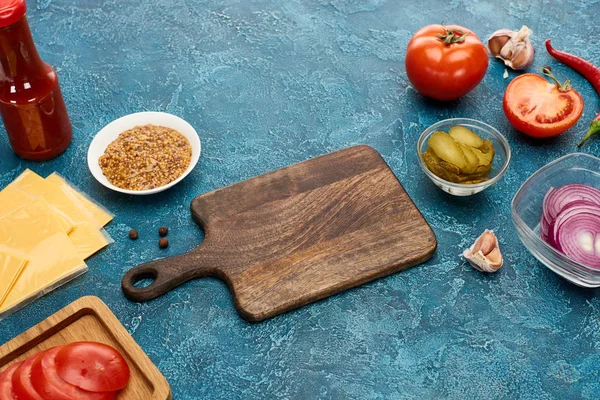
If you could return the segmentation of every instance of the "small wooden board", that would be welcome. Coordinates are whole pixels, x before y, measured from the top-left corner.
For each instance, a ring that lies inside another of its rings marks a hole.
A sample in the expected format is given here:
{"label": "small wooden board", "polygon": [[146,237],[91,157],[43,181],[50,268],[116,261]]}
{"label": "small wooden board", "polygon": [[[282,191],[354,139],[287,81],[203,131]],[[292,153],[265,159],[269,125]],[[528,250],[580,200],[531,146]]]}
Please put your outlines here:
{"label": "small wooden board", "polygon": [[79,299],[0,347],[0,372],[15,362],[23,360],[35,353],[57,346],[79,341],[92,341],[104,343],[112,346],[124,356],[131,370],[131,377],[128,386],[121,391],[118,396],[118,400],[171,400],[171,394],[169,384],[156,367],[134,340],[106,305],[98,297],[88,296]]}
{"label": "small wooden board", "polygon": [[[136,301],[150,300],[193,278],[208,276],[218,277],[229,285],[239,312],[246,320],[259,321],[423,262],[432,257],[437,245],[435,235],[382,157],[374,149],[363,145],[348,148],[287,167],[197,197],[191,204],[192,215],[205,232],[205,240],[200,246],[186,254],[155,261],[135,267],[123,277],[122,288],[127,297]],[[136,287],[135,283],[143,279],[154,279],[148,287]]]}

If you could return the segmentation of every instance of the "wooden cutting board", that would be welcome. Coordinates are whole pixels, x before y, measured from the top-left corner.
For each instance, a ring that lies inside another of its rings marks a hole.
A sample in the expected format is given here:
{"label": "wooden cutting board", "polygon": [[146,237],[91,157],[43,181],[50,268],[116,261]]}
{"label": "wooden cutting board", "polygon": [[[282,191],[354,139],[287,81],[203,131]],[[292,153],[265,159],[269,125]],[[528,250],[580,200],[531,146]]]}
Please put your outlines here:
{"label": "wooden cutting board", "polygon": [[170,386],[160,372],[106,305],[97,297],[88,296],[79,299],[0,347],[0,372],[15,362],[24,360],[35,353],[60,345],[81,341],[92,341],[104,343],[112,346],[120,352],[126,360],[130,368],[131,374],[127,387],[120,391],[117,398],[121,400],[171,400]]}
{"label": "wooden cutting board", "polygon": [[[225,281],[231,290],[239,313],[248,321],[260,321],[364,283],[402,270],[425,261],[433,255],[437,244],[435,235],[382,157],[373,148],[363,145],[348,148],[265,174],[197,197],[191,204],[192,215],[205,232],[205,238],[201,245],[188,253],[151,262],[134,267],[123,277],[122,286],[125,296],[135,301],[147,301],[163,294],[189,280],[200,277],[216,277]],[[152,285],[136,288],[136,283],[144,279],[153,279]]]}

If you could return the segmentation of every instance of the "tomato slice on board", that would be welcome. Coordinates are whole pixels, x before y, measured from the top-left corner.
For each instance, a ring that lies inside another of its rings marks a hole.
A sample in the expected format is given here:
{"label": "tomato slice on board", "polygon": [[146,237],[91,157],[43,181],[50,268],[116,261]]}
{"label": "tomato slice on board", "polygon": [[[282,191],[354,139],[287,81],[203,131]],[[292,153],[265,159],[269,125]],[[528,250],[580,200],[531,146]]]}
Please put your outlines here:
{"label": "tomato slice on board", "polygon": [[16,369],[23,363],[19,362],[10,366],[4,371],[0,375],[0,400],[15,400],[16,398],[14,394],[12,383],[12,378]]}
{"label": "tomato slice on board", "polygon": [[31,371],[31,379],[33,387],[46,399],[59,400],[112,400],[116,399],[116,392],[106,392],[98,393],[86,391],[75,386],[63,380],[57,373],[55,359],[56,355],[63,346],[59,346],[49,350],[41,357],[36,359],[33,364]]}
{"label": "tomato slice on board", "polygon": [[16,369],[12,378],[13,389],[15,396],[18,400],[45,400],[33,387],[30,379],[31,375],[31,369],[34,362],[37,358],[42,356],[45,353],[36,353],[28,358]]}
{"label": "tomato slice on board", "polygon": [[57,352],[55,360],[58,375],[67,382],[84,390],[96,392],[118,391],[126,386],[130,377],[130,370],[125,360],[119,352],[109,345],[93,342],[78,342],[66,345]]}
{"label": "tomato slice on board", "polygon": [[565,131],[575,124],[582,115],[584,103],[580,94],[573,89],[565,91],[560,91],[557,85],[548,81],[540,75],[527,73],[515,78],[507,87],[504,95],[503,104],[504,111],[508,119],[516,129],[530,136],[537,138],[542,138],[555,136]]}

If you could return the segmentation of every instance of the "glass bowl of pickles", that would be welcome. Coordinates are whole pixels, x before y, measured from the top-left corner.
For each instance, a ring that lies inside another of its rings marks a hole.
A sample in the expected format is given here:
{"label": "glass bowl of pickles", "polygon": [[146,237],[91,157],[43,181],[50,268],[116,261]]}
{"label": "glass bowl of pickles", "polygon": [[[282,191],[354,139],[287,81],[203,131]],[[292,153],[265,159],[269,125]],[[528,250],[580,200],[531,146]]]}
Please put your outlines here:
{"label": "glass bowl of pickles", "polygon": [[491,126],[478,120],[463,118],[454,118],[440,121],[430,126],[421,134],[417,146],[420,166],[428,177],[443,191],[456,196],[469,196],[480,192],[493,185],[499,181],[508,169],[511,157],[511,153],[509,144],[505,137],[497,130]]}

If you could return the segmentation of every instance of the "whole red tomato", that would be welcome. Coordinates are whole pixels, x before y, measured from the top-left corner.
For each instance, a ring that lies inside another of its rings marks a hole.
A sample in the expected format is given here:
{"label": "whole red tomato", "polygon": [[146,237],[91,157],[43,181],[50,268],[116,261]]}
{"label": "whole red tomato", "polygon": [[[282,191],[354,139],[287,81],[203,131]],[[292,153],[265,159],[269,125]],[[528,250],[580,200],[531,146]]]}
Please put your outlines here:
{"label": "whole red tomato", "polygon": [[488,53],[486,47],[474,33],[463,27],[456,25],[429,25],[420,29],[411,39],[408,45],[405,63],[407,75],[415,89],[426,96],[445,101],[457,99],[475,88],[483,78],[487,70],[488,64]]}

